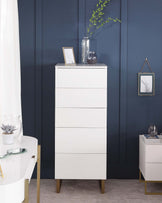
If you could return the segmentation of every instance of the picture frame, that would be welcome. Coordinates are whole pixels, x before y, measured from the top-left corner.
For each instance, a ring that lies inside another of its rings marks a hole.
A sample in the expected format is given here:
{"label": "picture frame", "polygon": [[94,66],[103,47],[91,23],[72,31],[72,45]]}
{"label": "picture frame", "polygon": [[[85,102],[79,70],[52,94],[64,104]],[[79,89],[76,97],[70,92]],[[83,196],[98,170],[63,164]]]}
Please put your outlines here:
{"label": "picture frame", "polygon": [[62,47],[64,59],[66,65],[75,65],[76,64],[75,60],[74,51],[73,47]]}
{"label": "picture frame", "polygon": [[155,94],[155,73],[149,73],[143,72],[139,72],[138,75],[138,95],[141,96],[154,96]]}

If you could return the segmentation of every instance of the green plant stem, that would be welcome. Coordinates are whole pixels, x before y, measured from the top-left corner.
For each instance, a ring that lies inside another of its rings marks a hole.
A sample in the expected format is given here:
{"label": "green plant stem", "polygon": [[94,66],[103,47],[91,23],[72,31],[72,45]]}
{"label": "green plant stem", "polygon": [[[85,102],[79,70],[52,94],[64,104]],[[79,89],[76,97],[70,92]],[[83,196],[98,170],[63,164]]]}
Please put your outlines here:
{"label": "green plant stem", "polygon": [[[111,21],[114,22],[120,22],[121,24],[121,20],[117,18],[108,17],[108,18],[104,20],[104,18],[103,18],[105,14],[103,11],[104,11],[104,10],[108,5],[111,0],[107,0],[103,1],[104,0],[99,0],[99,1],[96,5],[96,9],[92,11],[92,15],[90,19],[89,20],[89,25],[87,29],[87,35],[93,36],[92,35],[95,31]],[[94,29],[94,31],[90,31],[92,30],[93,27]]]}

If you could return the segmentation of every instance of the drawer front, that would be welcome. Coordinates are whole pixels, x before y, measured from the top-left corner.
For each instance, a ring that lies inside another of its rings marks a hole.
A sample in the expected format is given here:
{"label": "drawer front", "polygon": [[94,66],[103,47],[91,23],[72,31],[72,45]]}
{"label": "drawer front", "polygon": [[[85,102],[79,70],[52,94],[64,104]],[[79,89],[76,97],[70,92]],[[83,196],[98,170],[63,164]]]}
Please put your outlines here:
{"label": "drawer front", "polygon": [[55,157],[55,179],[106,179],[106,154],[56,154]]}
{"label": "drawer front", "polygon": [[75,88],[107,88],[107,70],[105,69],[56,69],[56,87]]}
{"label": "drawer front", "polygon": [[106,128],[98,128],[100,129],[94,128],[56,128],[55,131],[55,152],[58,153],[106,153]]}
{"label": "drawer front", "polygon": [[55,127],[97,127],[106,127],[106,121],[107,109],[84,109],[66,108],[56,108],[56,116],[55,121],[56,119]]}
{"label": "drawer front", "polygon": [[63,89],[57,88],[56,91],[56,107],[106,107],[107,105],[107,90],[105,89]]}
{"label": "drawer front", "polygon": [[143,174],[145,179],[145,180],[150,181],[148,180],[153,181],[162,181],[162,162],[161,164],[157,163],[146,163],[145,166],[145,174]]}
{"label": "drawer front", "polygon": [[162,145],[145,145],[145,158],[146,156],[145,161],[147,162],[162,163]]}

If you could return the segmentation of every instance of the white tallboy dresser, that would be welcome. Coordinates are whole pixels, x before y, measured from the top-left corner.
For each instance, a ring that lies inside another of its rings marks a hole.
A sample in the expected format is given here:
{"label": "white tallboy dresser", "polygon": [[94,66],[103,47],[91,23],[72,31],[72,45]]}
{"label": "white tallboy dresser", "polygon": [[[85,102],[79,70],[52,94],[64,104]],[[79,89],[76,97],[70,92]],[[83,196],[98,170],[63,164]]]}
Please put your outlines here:
{"label": "white tallboy dresser", "polygon": [[103,64],[89,65],[81,64],[70,66],[62,64],[57,64],[55,68],[55,170],[56,188],[57,192],[60,192],[60,181],[63,179],[82,179],[101,180],[101,192],[104,193],[104,180],[106,180],[107,166],[107,66]]}

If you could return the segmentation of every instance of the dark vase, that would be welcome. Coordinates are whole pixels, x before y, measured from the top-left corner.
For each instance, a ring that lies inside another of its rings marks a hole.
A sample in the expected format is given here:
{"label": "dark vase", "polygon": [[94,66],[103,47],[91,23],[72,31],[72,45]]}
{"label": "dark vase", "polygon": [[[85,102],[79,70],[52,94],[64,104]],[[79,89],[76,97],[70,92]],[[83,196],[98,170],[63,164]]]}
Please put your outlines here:
{"label": "dark vase", "polygon": [[96,52],[90,51],[88,54],[87,63],[90,64],[96,64],[97,63],[97,59]]}
{"label": "dark vase", "polygon": [[158,135],[157,127],[154,125],[150,125],[148,129],[148,134],[152,137],[156,137],[154,136]]}

